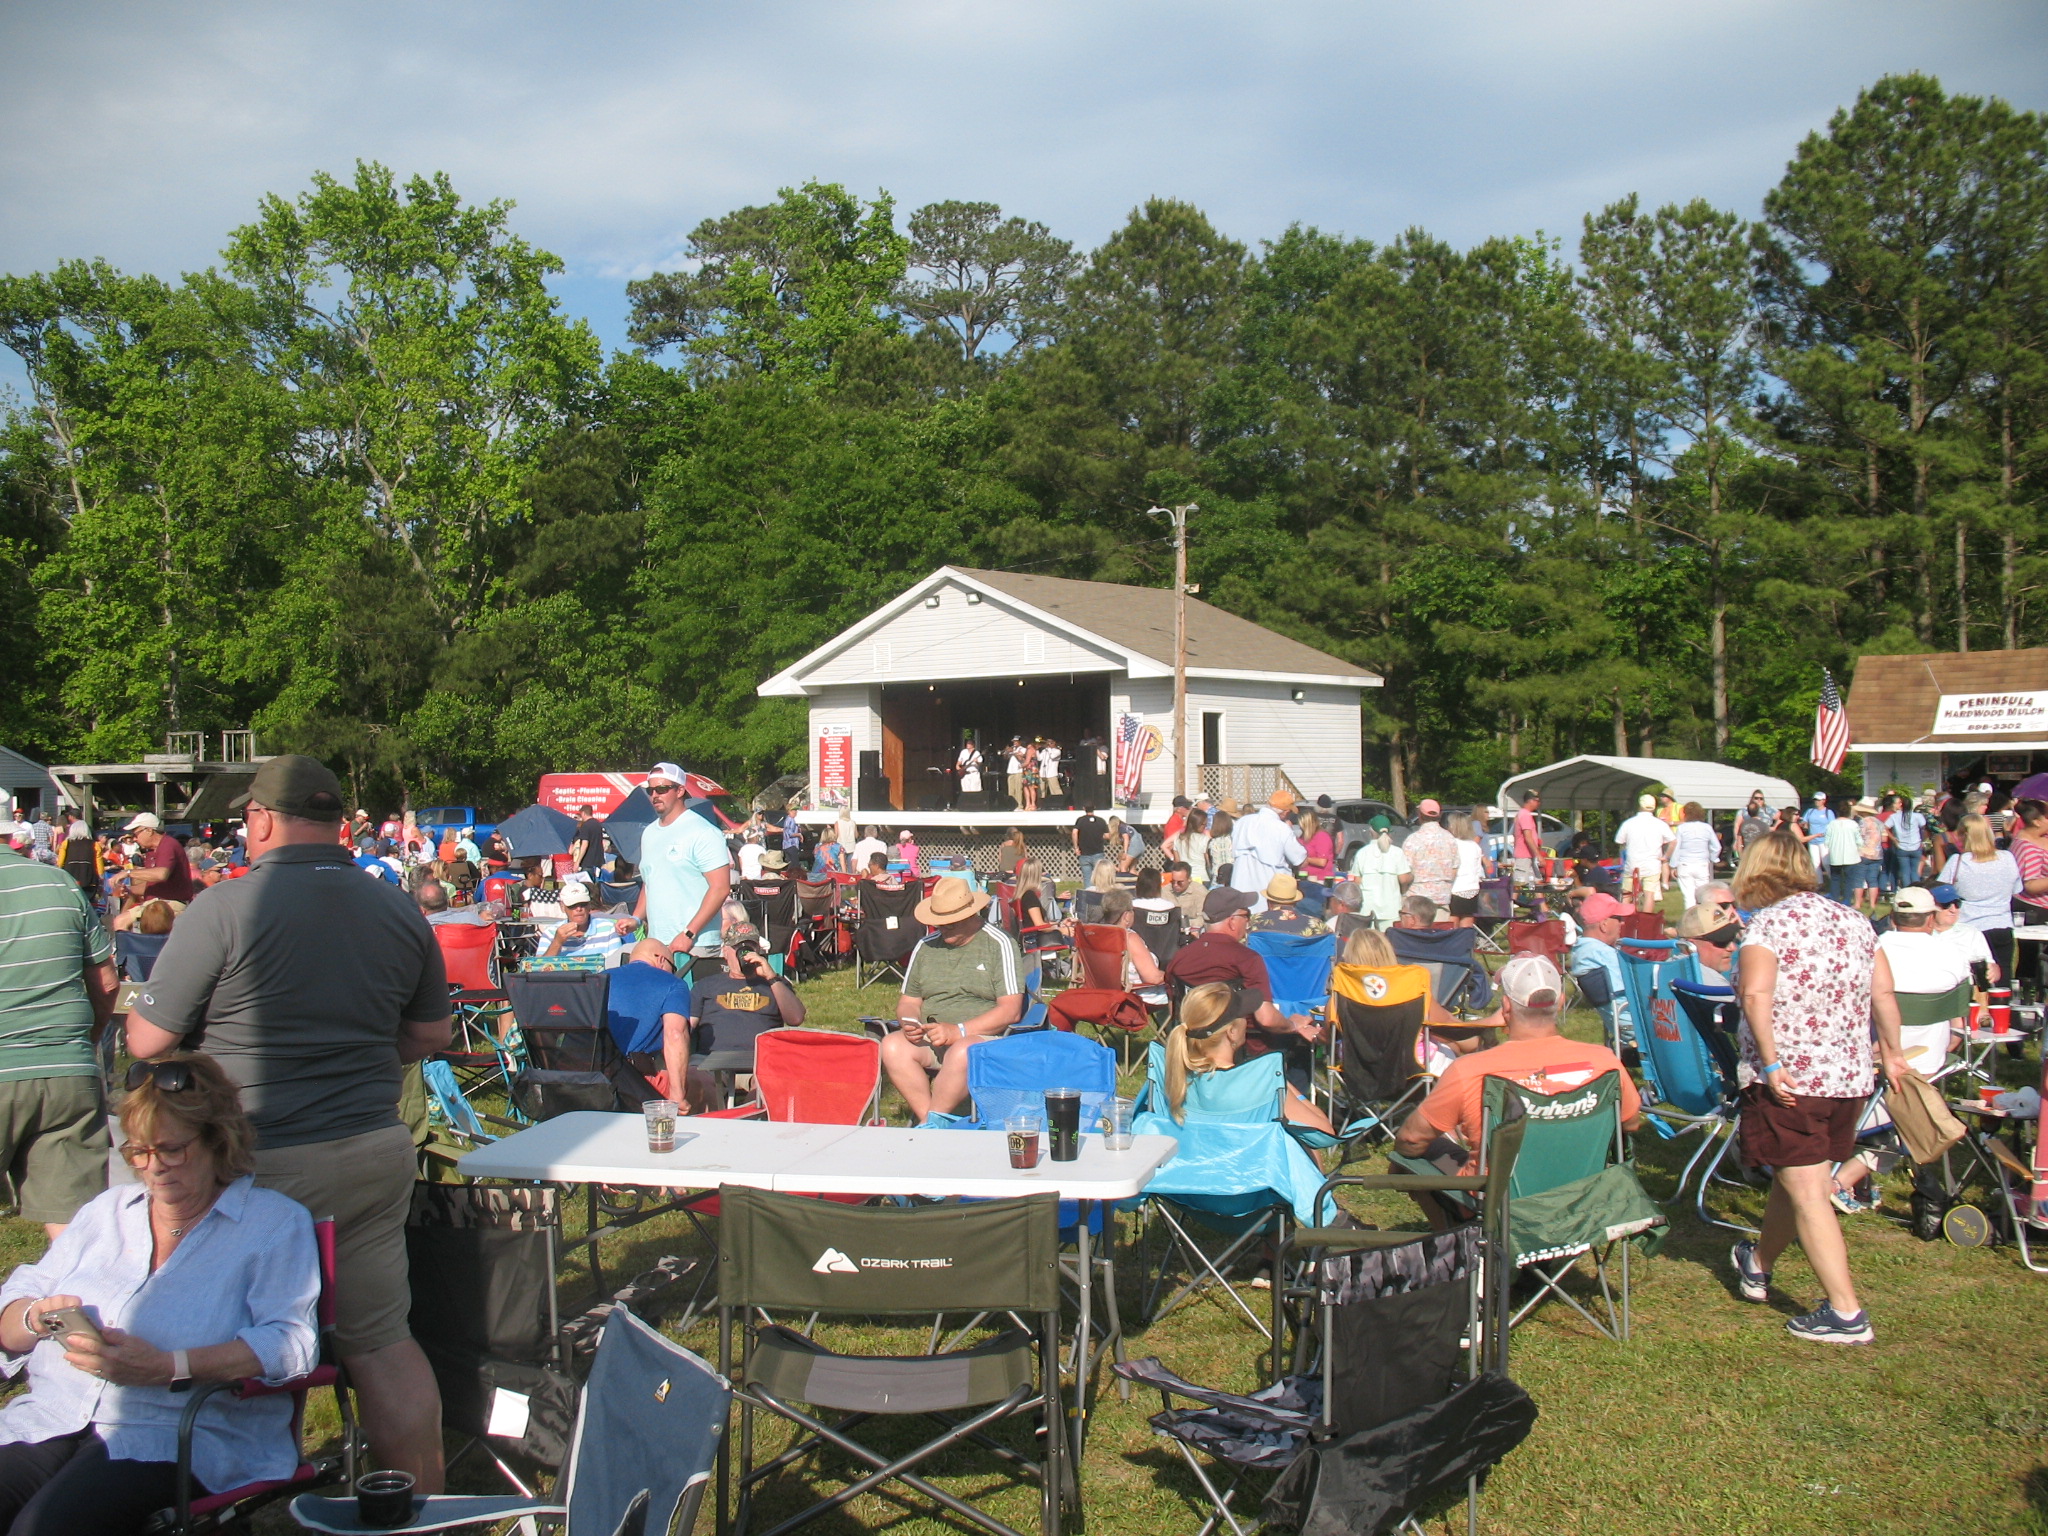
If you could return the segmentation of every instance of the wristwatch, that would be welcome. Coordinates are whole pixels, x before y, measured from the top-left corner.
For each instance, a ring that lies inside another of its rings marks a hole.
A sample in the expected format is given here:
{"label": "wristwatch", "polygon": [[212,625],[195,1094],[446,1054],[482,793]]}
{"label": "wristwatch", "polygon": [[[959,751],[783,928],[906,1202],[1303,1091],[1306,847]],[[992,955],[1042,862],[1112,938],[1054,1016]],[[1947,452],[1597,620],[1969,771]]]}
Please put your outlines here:
{"label": "wristwatch", "polygon": [[171,1350],[173,1375],[169,1390],[175,1393],[182,1393],[188,1391],[192,1384],[192,1375],[189,1360],[188,1350],[183,1349]]}

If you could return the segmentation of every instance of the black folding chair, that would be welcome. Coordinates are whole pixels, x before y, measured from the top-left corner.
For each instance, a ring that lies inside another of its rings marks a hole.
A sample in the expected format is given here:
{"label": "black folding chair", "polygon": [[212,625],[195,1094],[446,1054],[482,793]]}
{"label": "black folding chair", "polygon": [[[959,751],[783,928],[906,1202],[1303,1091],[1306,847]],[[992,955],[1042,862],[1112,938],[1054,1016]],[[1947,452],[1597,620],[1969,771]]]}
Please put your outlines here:
{"label": "black folding chair", "polygon": [[1420,967],[1405,966],[1383,969],[1340,963],[1332,968],[1331,987],[1332,1071],[1330,1083],[1333,1122],[1346,1143],[1345,1161],[1362,1154],[1376,1142],[1393,1138],[1401,1115],[1422,1097],[1431,1083],[1418,1060],[1418,1039],[1424,1027],[1428,1000]]}
{"label": "black folding chair", "polygon": [[1134,928],[1162,971],[1184,944],[1186,937],[1183,913],[1176,907],[1164,909],[1133,906]]}
{"label": "black folding chair", "polygon": [[[932,1483],[915,1469],[958,1446],[977,1445],[1038,1486],[1043,1536],[1058,1536],[1064,1505],[1077,1504],[1059,1391],[1058,1201],[1055,1195],[903,1208],[860,1208],[746,1188],[725,1189],[719,1243],[720,1365],[740,1402],[738,1477],[721,1454],[721,1489],[737,1494],[734,1528],[745,1536],[757,1487],[816,1451],[836,1450],[861,1470],[849,1484],[772,1527],[764,1536],[780,1536],[892,1481],[997,1536],[1020,1536],[1013,1528]],[[770,1318],[769,1308],[793,1314],[896,1316],[979,1310],[1013,1325],[967,1347],[916,1355],[841,1354]],[[939,1432],[913,1449],[897,1453],[870,1448],[849,1433],[874,1417],[928,1416]],[[792,1445],[756,1467],[753,1461],[756,1411],[784,1418],[798,1431]],[[1003,1444],[990,1432],[1014,1417],[1036,1422],[1036,1456]]]}
{"label": "black folding chair", "polygon": [[887,889],[863,880],[857,887],[859,918],[856,930],[856,987],[860,989],[894,974],[900,983],[906,979],[910,955],[925,933],[924,925],[915,920],[914,909],[920,898],[920,888],[914,883],[898,889]]}

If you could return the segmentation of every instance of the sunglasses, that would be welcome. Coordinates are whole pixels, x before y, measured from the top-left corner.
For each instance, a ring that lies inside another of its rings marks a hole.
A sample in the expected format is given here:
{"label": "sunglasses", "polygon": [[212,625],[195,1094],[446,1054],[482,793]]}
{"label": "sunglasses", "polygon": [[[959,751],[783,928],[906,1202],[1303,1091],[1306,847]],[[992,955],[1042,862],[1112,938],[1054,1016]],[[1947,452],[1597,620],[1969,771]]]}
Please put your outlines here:
{"label": "sunglasses", "polygon": [[1728,947],[1737,942],[1742,931],[1739,924],[1731,923],[1710,933],[1701,935],[1696,942],[1706,943],[1721,947]]}
{"label": "sunglasses", "polygon": [[662,783],[664,784],[647,784],[643,786],[647,794],[651,797],[658,795],[676,793],[680,792],[681,786]]}
{"label": "sunglasses", "polygon": [[161,1062],[137,1061],[132,1063],[125,1076],[125,1086],[130,1091],[138,1090],[145,1082],[153,1081],[159,1091],[173,1093],[186,1091],[193,1085],[194,1077],[189,1064],[182,1061],[169,1061]]}

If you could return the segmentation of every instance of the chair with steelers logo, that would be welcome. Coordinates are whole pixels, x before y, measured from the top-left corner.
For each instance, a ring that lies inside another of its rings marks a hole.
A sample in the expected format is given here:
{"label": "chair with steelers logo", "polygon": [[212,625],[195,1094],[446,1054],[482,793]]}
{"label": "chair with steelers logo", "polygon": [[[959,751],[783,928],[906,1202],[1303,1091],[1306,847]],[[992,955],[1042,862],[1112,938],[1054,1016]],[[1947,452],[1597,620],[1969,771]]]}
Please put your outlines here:
{"label": "chair with steelers logo", "polygon": [[1344,1162],[1364,1155],[1379,1140],[1391,1141],[1405,1113],[1428,1091],[1441,1064],[1434,1062],[1425,1026],[1431,992],[1431,973],[1421,964],[1378,967],[1339,962],[1331,969],[1329,1014],[1332,1066],[1329,1082],[1333,1123],[1345,1145]]}

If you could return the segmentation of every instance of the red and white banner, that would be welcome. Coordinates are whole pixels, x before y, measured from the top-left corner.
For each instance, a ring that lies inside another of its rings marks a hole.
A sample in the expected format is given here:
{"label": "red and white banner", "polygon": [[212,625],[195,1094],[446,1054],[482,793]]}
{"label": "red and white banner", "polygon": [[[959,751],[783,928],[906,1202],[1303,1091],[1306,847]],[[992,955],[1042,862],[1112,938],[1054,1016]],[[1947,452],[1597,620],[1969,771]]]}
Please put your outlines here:
{"label": "red and white banner", "polygon": [[844,806],[849,803],[853,780],[853,755],[850,726],[821,726],[817,740],[817,777],[812,798],[813,804],[820,808]]}

